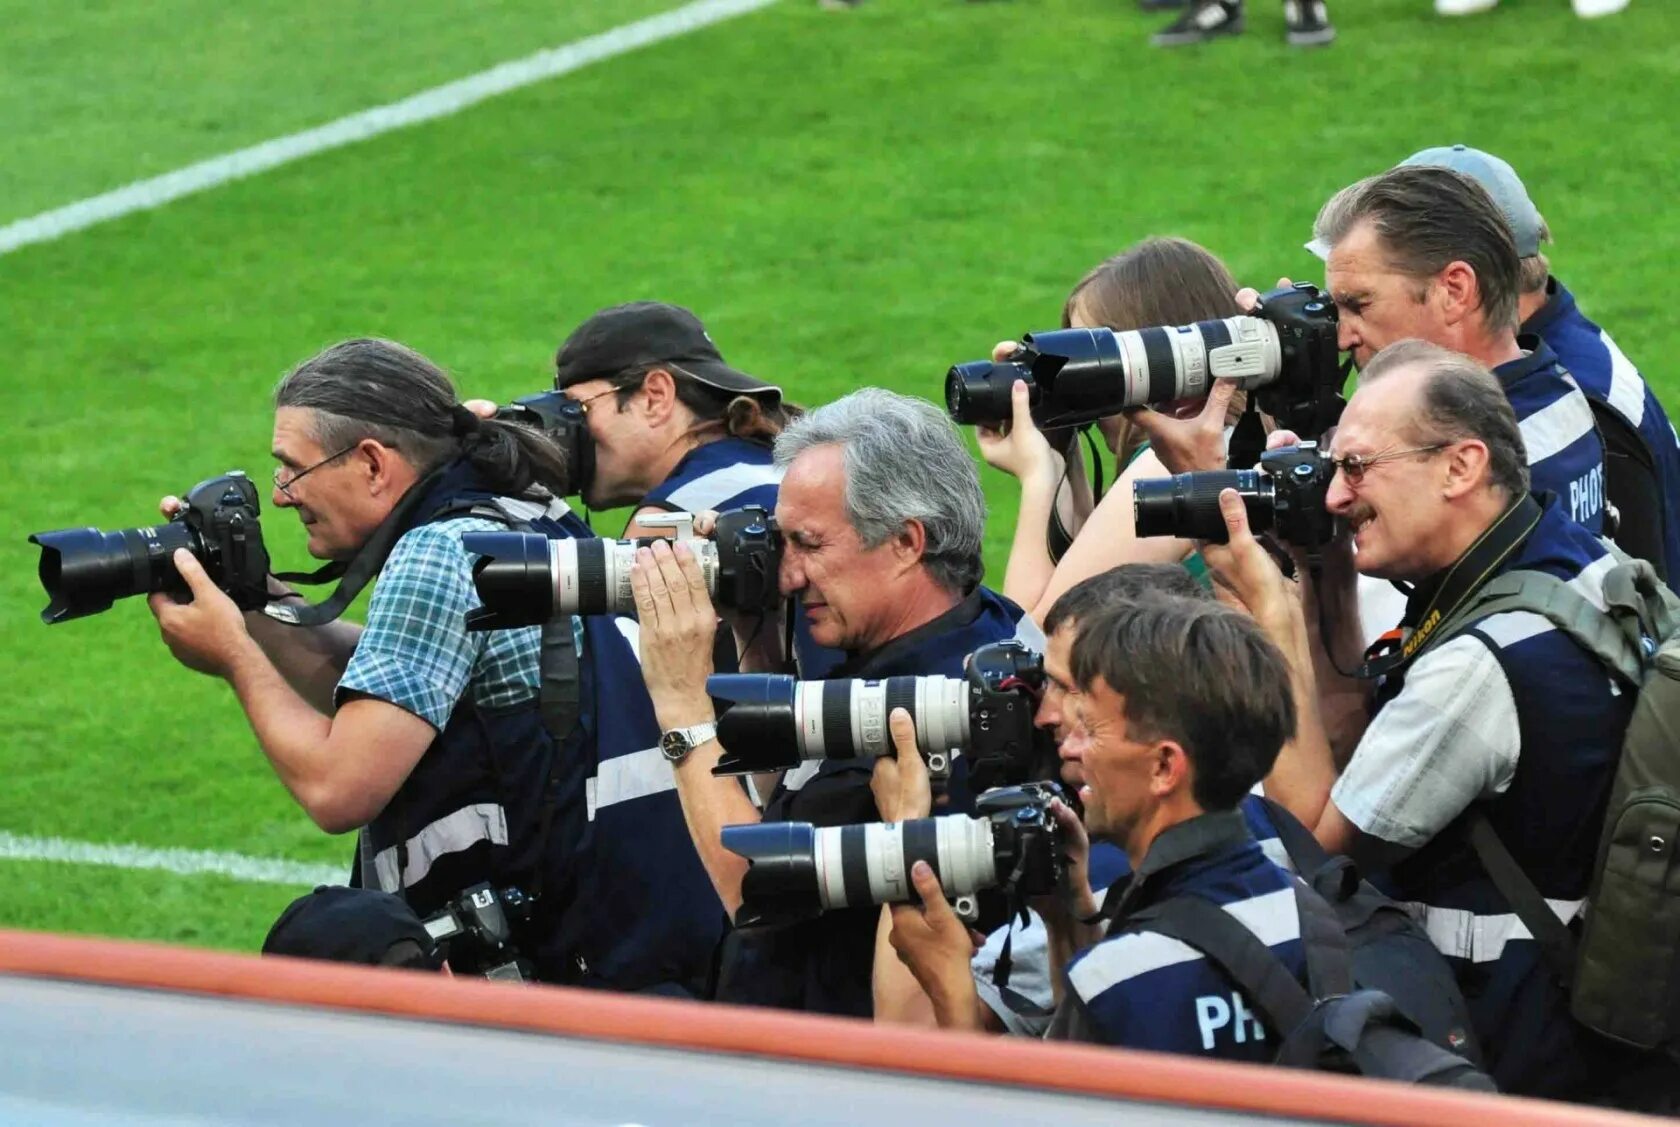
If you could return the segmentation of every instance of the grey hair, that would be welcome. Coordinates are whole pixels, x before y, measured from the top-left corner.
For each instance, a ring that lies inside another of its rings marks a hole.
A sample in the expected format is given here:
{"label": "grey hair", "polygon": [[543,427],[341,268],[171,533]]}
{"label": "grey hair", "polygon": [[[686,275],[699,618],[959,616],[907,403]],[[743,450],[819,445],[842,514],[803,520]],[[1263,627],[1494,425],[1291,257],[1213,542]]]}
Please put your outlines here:
{"label": "grey hair", "polygon": [[421,474],[456,458],[463,458],[498,492],[517,497],[537,485],[560,497],[568,492],[564,453],[546,433],[499,418],[473,421],[467,433],[461,433],[462,408],[449,375],[423,355],[394,341],[363,337],[336,344],[297,366],[281,380],[274,393],[275,406],[310,410],[310,435],[328,454],[369,438],[393,449]]}
{"label": "grey hair", "polygon": [[774,463],[784,470],[803,452],[827,444],[842,447],[845,473],[843,502],[847,518],[866,548],[877,547],[902,531],[907,521],[918,521],[925,531],[924,566],[945,589],[964,594],[978,584],[983,574],[981,551],[985,506],[977,471],[955,425],[931,403],[878,388],[862,388],[793,420],[774,440]]}
{"label": "grey hair", "polygon": [[1477,439],[1489,450],[1489,480],[1511,500],[1528,494],[1531,485],[1526,449],[1515,412],[1498,378],[1472,358],[1428,342],[1414,339],[1397,342],[1378,352],[1360,375],[1361,385],[1404,369],[1422,369],[1423,379],[1412,441],[1421,445]]}

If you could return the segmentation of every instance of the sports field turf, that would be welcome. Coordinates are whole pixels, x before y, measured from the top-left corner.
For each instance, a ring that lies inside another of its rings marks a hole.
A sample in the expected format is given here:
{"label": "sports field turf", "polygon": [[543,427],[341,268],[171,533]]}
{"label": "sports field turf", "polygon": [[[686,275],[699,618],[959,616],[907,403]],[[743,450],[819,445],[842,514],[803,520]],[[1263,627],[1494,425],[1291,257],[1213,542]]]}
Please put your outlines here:
{"label": "sports field turf", "polygon": [[[1625,15],[1584,25],[1562,0],[1509,0],[1492,16],[1442,24],[1423,0],[1330,0],[1341,41],[1312,54],[1286,49],[1276,3],[1253,0],[1243,39],[1167,54],[1144,45],[1155,24],[1124,0],[875,0],[843,14],[788,1],[412,128],[0,257],[0,354],[8,403],[0,667],[5,687],[0,832],[22,837],[226,851],[337,866],[351,845],[319,834],[273,780],[227,688],[174,666],[138,599],[98,618],[45,629],[28,532],[88,523],[108,530],[150,522],[157,497],[234,466],[267,475],[268,391],[287,366],[346,335],[391,335],[444,362],[468,393],[504,397],[544,387],[555,343],[583,316],[606,303],[651,296],[695,307],[732,362],[815,404],[867,383],[936,396],[944,368],[1025,329],[1053,326],[1068,285],[1095,261],[1148,233],[1183,234],[1216,249],[1245,282],[1318,276],[1301,243],[1325,195],[1424,146],[1462,140],[1507,156],[1522,172],[1555,233],[1554,265],[1673,405],[1680,405],[1670,264],[1677,258],[1675,108],[1680,102],[1680,10],[1667,0],[1636,0]],[[200,0],[124,5],[0,1],[0,109],[9,151],[0,164],[0,224],[315,124],[674,6],[669,0],[448,4],[436,0],[231,5]],[[86,865],[0,860],[0,923],[251,948],[297,887]],[[1012,483],[989,473],[989,562],[1000,570],[1014,506]],[[283,515],[266,530],[281,565],[306,564],[293,520]]]}

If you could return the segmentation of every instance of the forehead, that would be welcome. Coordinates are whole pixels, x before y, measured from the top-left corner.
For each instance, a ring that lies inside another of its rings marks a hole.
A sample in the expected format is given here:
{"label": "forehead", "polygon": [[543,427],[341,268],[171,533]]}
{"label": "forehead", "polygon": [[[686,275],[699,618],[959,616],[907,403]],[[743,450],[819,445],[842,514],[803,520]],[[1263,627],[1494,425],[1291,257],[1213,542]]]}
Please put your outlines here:
{"label": "forehead", "polygon": [[276,410],[273,437],[273,453],[297,460],[314,456],[320,448],[313,436],[313,411],[307,408],[291,407],[281,407]]}
{"label": "forehead", "polygon": [[1385,444],[1413,419],[1418,391],[1417,380],[1411,371],[1402,369],[1389,372],[1378,380],[1360,385],[1346,407],[1336,431],[1334,446],[1338,453],[1357,452],[1369,453],[1372,447]]}
{"label": "forehead", "polygon": [[1071,651],[1077,632],[1077,622],[1064,622],[1047,638],[1044,656],[1047,663],[1057,666],[1065,670],[1071,659]]}
{"label": "forehead", "polygon": [[820,526],[845,521],[843,496],[845,483],[844,452],[838,444],[825,444],[805,450],[788,466],[778,490],[777,518],[786,528]]}

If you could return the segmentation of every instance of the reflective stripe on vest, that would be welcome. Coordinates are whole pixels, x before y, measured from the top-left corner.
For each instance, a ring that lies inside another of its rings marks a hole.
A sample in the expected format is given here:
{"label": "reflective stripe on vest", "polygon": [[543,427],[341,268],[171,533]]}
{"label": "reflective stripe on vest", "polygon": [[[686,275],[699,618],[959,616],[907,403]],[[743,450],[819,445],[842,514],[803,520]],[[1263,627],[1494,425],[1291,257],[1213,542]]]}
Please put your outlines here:
{"label": "reflective stripe on vest", "polygon": [[[481,842],[504,846],[509,842],[506,812],[500,804],[481,803],[464,807],[427,825],[400,846],[393,846],[380,851],[374,858],[375,872],[380,888],[387,892],[398,892],[423,880],[439,858],[455,853],[462,852]],[[407,853],[407,865],[399,870],[399,854],[405,848]]]}
{"label": "reflective stripe on vest", "polygon": [[[1479,915],[1469,910],[1437,907],[1415,902],[1406,902],[1401,905],[1425,928],[1433,944],[1444,956],[1479,963],[1492,963],[1501,958],[1508,943],[1514,941],[1532,941],[1533,937],[1526,925],[1514,913]],[[1582,913],[1586,900],[1548,900],[1547,905],[1566,925]]]}
{"label": "reflective stripe on vest", "polygon": [[676,790],[674,769],[658,746],[602,761],[598,766],[597,775],[586,780],[586,804],[588,821],[594,821],[598,810],[635,799]]}

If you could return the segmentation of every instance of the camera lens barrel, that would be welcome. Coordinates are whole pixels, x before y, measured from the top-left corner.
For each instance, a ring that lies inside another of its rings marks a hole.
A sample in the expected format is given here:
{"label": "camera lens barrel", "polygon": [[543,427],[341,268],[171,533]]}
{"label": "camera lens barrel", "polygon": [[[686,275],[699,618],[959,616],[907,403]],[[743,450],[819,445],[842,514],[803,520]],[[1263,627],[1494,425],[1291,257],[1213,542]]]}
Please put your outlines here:
{"label": "camera lens barrel", "polygon": [[50,600],[41,613],[41,620],[49,625],[106,611],[118,599],[182,585],[171,558],[176,548],[186,548],[203,562],[204,556],[198,536],[184,523],[171,522],[160,525],[103,533],[93,527],[42,532],[29,536],[29,541],[42,549],[37,575]]}
{"label": "camera lens barrel", "polygon": [[1243,499],[1251,528],[1258,532],[1271,528],[1275,514],[1273,483],[1267,476],[1251,470],[1186,472],[1167,479],[1139,480],[1134,485],[1134,518],[1138,537],[1168,536],[1219,543],[1227,542],[1227,533],[1218,498],[1223,489],[1235,489]]}
{"label": "camera lens barrel", "polygon": [[785,675],[735,674],[709,677],[708,692],[720,703],[719,738],[727,753],[719,765],[720,773],[741,773],[791,767],[810,760],[872,758],[894,753],[888,720],[894,708],[905,708],[914,720],[917,746],[926,755],[968,747],[971,719],[966,681],[938,675],[867,680],[798,681]]}
{"label": "camera lens barrel", "polygon": [[947,410],[952,419],[962,425],[994,425],[1012,417],[1012,385],[1017,380],[1024,380],[1033,387],[1033,374],[1026,366],[1011,362],[996,363],[982,360],[955,365],[948,370],[945,385]]}
{"label": "camera lens barrel", "polygon": [[948,897],[964,896],[997,885],[1000,875],[990,820],[956,815],[887,824],[879,823],[817,828],[805,823],[769,823],[724,828],[721,844],[750,861],[743,883],[743,904],[736,921],[738,926],[788,922],[839,908],[912,900],[915,896],[909,873],[916,860],[927,861]]}

